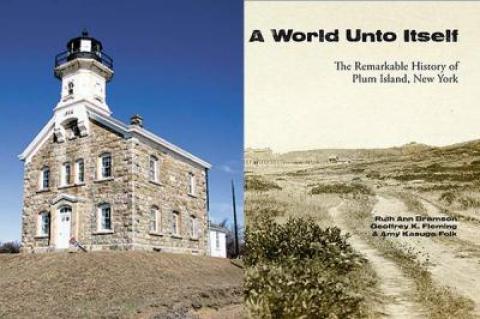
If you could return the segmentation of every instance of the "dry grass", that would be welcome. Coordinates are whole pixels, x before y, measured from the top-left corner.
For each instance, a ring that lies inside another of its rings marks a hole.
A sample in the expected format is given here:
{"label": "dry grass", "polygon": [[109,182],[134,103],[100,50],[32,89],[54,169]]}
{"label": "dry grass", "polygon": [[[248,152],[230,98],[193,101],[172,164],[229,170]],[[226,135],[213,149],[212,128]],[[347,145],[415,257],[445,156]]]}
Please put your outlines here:
{"label": "dry grass", "polygon": [[358,183],[344,184],[346,183],[332,183],[328,184],[319,184],[315,186],[311,189],[311,195],[324,194],[362,194],[367,195],[372,194],[372,191],[366,186],[362,184]]}
{"label": "dry grass", "polygon": [[33,255],[0,255],[0,318],[156,318],[169,318],[174,315],[184,315],[194,307],[219,307],[241,302],[241,297],[243,270],[231,264],[229,260],[198,256],[160,253],[134,252],[99,252],[97,253],[57,253]]}
{"label": "dry grass", "polygon": [[426,215],[426,209],[422,202],[415,196],[413,194],[406,192],[394,192],[390,194],[398,198],[403,202],[406,207],[408,211],[420,214],[421,215]]}
{"label": "dry grass", "polygon": [[280,189],[282,188],[277,184],[276,183],[258,175],[246,175],[245,178],[245,189],[247,190],[258,191],[266,191]]}
{"label": "dry grass", "polygon": [[312,217],[322,226],[326,227],[331,225],[331,221],[328,212],[329,208],[338,205],[341,200],[338,196],[331,194],[324,194],[312,196],[308,194],[306,187],[291,186],[287,183],[282,186],[283,190],[277,190],[266,192],[257,192],[247,191],[245,194],[245,213],[247,220],[247,224],[251,225],[255,223],[255,218],[264,215],[275,217],[278,222],[283,222],[289,217]]}

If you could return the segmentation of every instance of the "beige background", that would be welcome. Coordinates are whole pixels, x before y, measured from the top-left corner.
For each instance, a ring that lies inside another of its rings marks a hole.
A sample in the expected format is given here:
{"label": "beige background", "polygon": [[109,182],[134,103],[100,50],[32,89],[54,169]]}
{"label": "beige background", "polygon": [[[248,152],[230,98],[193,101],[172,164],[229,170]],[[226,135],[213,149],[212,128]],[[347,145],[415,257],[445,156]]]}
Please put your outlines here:
{"label": "beige background", "polygon": [[[246,2],[245,7],[245,141],[246,147],[271,147],[276,151],[327,148],[385,147],[404,144],[413,141],[434,145],[445,145],[480,138],[480,3],[470,2],[317,2]],[[343,60],[350,62],[357,60],[367,63],[401,60],[405,61],[420,60],[430,63],[453,63],[461,60],[459,73],[460,85],[422,84],[352,84],[350,73],[335,71],[334,60]],[[273,28],[292,28],[304,31],[311,31],[340,29],[340,35],[347,28],[375,31],[379,29],[398,32],[399,39],[392,43],[351,43],[344,41],[337,43],[273,43],[269,30]],[[459,29],[459,43],[404,43],[401,37],[403,29],[413,29],[429,31],[443,31],[447,29]],[[261,29],[265,36],[266,43],[247,43],[253,29]]]}

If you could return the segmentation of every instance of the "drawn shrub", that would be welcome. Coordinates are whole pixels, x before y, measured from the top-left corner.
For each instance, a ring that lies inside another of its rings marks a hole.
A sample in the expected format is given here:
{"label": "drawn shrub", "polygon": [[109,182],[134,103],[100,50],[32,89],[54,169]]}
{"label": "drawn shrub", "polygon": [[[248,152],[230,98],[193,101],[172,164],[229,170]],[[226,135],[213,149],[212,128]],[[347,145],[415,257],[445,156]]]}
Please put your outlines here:
{"label": "drawn shrub", "polygon": [[257,221],[254,228],[247,228],[246,235],[246,246],[247,252],[244,260],[247,267],[245,281],[245,298],[247,307],[253,318],[359,318],[360,304],[363,299],[359,293],[355,278],[361,278],[360,270],[366,261],[352,249],[346,241],[347,237],[341,234],[337,227],[323,229],[310,218],[289,218],[285,224],[278,224],[270,218],[266,217]]}

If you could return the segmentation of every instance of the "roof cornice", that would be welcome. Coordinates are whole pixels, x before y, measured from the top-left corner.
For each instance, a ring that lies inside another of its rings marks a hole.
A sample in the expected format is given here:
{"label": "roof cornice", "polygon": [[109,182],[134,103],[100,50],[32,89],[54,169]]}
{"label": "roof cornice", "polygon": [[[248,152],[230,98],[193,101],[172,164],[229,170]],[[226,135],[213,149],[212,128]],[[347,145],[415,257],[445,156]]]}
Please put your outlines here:
{"label": "roof cornice", "polygon": [[31,156],[32,155],[37,151],[40,146],[42,146],[47,139],[51,132],[53,132],[54,122],[54,118],[53,116],[36,136],[34,139],[18,157],[20,160],[24,161],[28,161]]}
{"label": "roof cornice", "polygon": [[137,134],[153,142],[153,143],[163,147],[182,157],[187,159],[207,169],[211,169],[212,165],[196,156],[181,148],[173,144],[151,132],[138,126],[132,125],[128,126],[122,122],[110,116],[106,116],[97,112],[96,110],[88,110],[89,117],[106,126],[120,133],[125,137],[128,138],[132,137],[133,134]]}
{"label": "roof cornice", "polygon": [[205,168],[209,169],[213,166],[211,164],[197,157],[190,153],[158,136],[151,132],[138,126],[130,125],[129,130],[130,132],[138,134],[159,145],[162,146],[179,155],[190,160],[195,163],[200,165]]}

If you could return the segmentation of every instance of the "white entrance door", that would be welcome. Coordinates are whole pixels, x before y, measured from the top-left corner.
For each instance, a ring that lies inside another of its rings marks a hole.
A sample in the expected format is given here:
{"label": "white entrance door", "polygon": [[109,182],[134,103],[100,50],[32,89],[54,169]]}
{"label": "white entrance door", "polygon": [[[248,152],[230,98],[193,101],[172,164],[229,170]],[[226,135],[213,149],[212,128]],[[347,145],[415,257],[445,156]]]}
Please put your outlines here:
{"label": "white entrance door", "polygon": [[64,206],[59,209],[56,228],[57,229],[56,236],[56,248],[68,248],[70,239],[71,231],[71,214],[72,210],[70,206]]}

